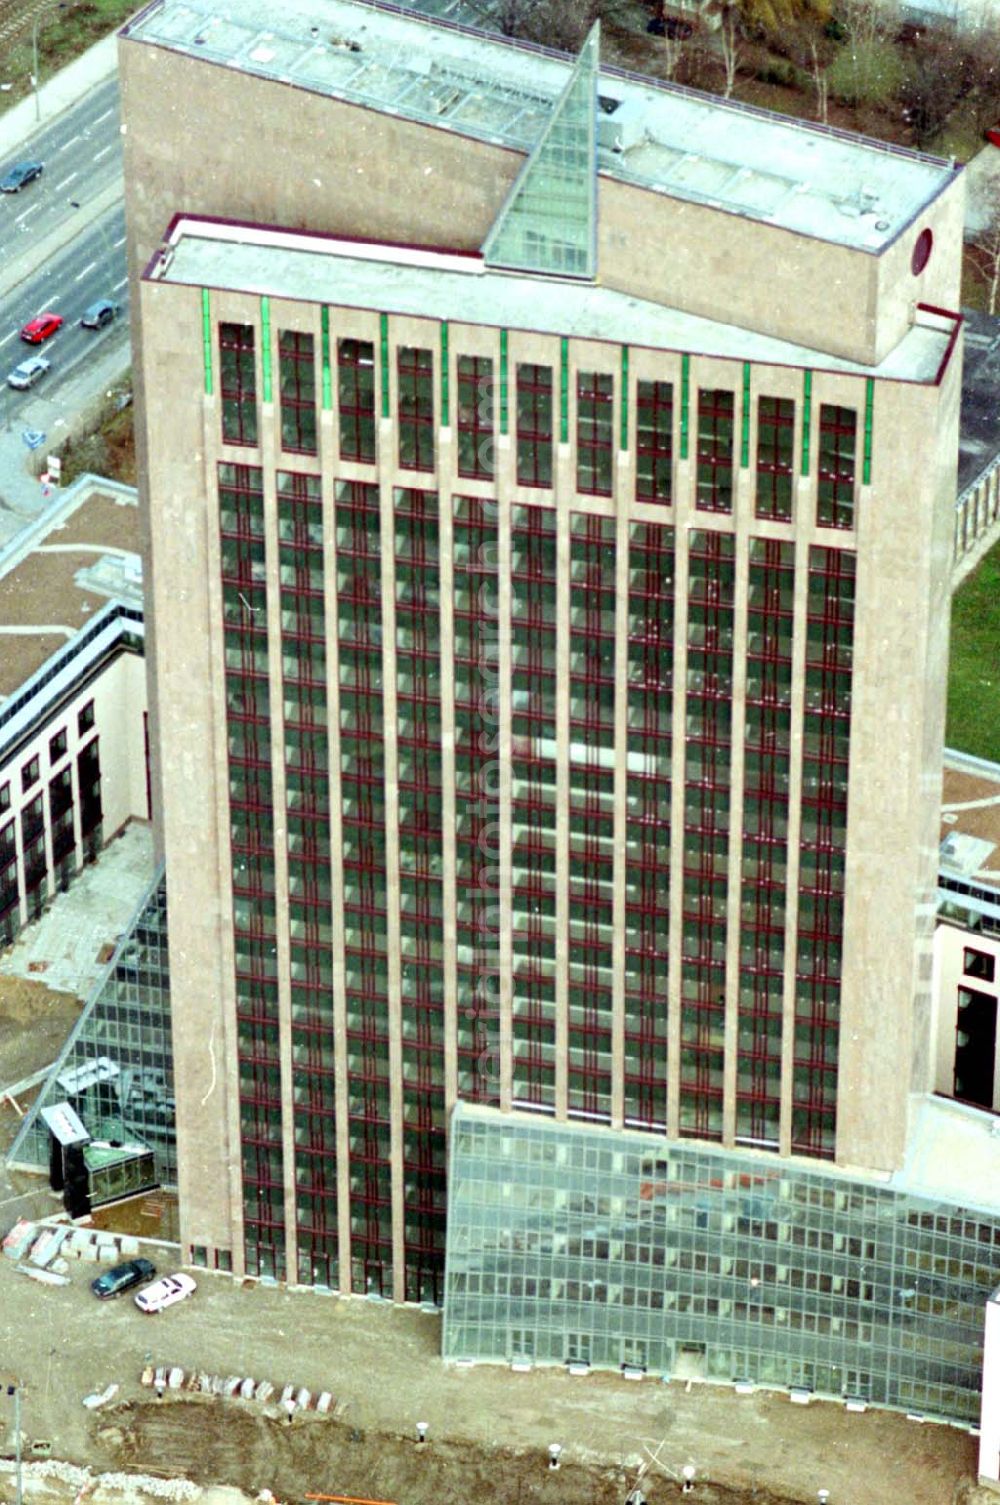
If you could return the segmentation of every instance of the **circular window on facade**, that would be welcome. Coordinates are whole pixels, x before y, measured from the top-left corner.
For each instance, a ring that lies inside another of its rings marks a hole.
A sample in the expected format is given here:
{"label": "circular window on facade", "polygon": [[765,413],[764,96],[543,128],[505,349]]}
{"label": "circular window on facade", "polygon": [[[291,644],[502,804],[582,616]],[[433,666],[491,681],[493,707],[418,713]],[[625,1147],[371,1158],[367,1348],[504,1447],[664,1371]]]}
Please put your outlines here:
{"label": "circular window on facade", "polygon": [[933,244],[933,233],[928,227],[920,233],[915,243],[911,260],[911,271],[915,276],[920,274],[925,268],[930,260]]}

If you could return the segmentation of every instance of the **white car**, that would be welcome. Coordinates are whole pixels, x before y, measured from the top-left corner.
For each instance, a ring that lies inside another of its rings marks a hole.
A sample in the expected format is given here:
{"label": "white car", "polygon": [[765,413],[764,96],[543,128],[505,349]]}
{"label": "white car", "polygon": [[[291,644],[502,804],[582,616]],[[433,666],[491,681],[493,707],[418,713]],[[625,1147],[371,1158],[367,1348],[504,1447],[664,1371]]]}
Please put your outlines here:
{"label": "white car", "polygon": [[19,390],[25,390],[35,385],[50,369],[50,361],[43,356],[33,356],[14,368],[7,377],[7,382],[10,387]]}
{"label": "white car", "polygon": [[138,1293],[134,1299],[138,1308],[145,1313],[150,1314],[159,1312],[191,1295],[196,1289],[195,1279],[184,1273],[178,1273],[163,1278]]}

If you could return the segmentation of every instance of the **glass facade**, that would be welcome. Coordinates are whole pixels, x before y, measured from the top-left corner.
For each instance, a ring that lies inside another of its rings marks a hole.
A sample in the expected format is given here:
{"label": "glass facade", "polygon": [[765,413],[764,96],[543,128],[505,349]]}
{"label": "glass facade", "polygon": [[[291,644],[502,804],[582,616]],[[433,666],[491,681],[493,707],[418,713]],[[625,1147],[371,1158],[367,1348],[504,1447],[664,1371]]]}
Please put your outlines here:
{"label": "glass facade", "polygon": [[629,532],[628,662],[624,962],[625,1020],[623,1074],[625,1123],[662,1130],[667,1124],[668,957],[671,819],[675,545],[673,528],[634,521]]}
{"label": "glass facade", "polygon": [[332,886],[329,807],[328,686],[325,622],[324,527],[319,477],[279,471],[277,483],[283,709],[285,733],[285,777],[292,1071],[295,1123],[296,1246],[299,1282],[335,1288],[339,1285],[335,1111],[335,1056],[333,1022]]}
{"label": "glass facade", "polygon": [[569,851],[568,1106],[569,1115],[610,1121],[612,1082],[612,973],[615,745],[615,519],[573,512],[570,521]]}
{"label": "glass facade", "polygon": [[517,506],[511,508],[512,668],[511,712],[512,768],[513,1094],[515,1101],[552,1111],[555,1102],[556,981],[556,510]]}
{"label": "glass facade", "polygon": [[456,939],[455,1011],[458,1094],[466,1101],[497,1102],[499,1094],[497,982],[500,973],[499,940],[499,784],[497,776],[499,735],[499,623],[497,533],[497,504],[491,500],[455,497],[453,501],[452,539],[454,708]]}
{"label": "glass facade", "polygon": [[645,1135],[522,1119],[459,1105],[452,1126],[443,1357],[448,1360],[583,1362],[602,1369],[638,1368],[652,1374],[805,1389],[824,1396],[854,1398],[956,1421],[978,1419],[984,1305],[1000,1275],[1000,1220],[899,1190],[791,1162]]}
{"label": "glass facade", "polygon": [[434,492],[397,490],[394,508],[395,550],[396,690],[399,810],[398,841],[400,872],[399,942],[401,975],[405,1289],[404,1300],[440,1303],[442,1292],[445,1186],[444,1019],[443,960],[440,607],[438,496]]}
{"label": "glass facade", "polygon": [[40,1116],[41,1109],[68,1100],[94,1138],[139,1141],[154,1153],[156,1179],[166,1187],[175,1187],[177,1176],[167,931],[166,882],[162,872],[153,879],[123,935],[105,973],[95,989],[21,1127],[7,1157],[9,1164],[48,1172],[50,1135]]}
{"label": "glass facade", "polygon": [[336,494],[337,609],[339,650],[344,947],[348,1059],[348,1130],[350,1172],[351,1280],[355,1292],[392,1296],[392,1249],[389,1054],[389,989],[387,948],[385,792],[384,774],[380,509],[378,487],[341,481]]}
{"label": "glass facade", "polygon": [[739,1023],[735,1137],[742,1143],[779,1148],[784,982],[794,576],[794,545],[786,541],[751,539],[749,564],[740,921]]}
{"label": "glass facade", "polygon": [[735,596],[735,540],[732,534],[698,530],[690,534],[687,649],[684,864],[681,981],[680,1131],[704,1138],[721,1138],[723,1086],[729,855],[734,606]]}

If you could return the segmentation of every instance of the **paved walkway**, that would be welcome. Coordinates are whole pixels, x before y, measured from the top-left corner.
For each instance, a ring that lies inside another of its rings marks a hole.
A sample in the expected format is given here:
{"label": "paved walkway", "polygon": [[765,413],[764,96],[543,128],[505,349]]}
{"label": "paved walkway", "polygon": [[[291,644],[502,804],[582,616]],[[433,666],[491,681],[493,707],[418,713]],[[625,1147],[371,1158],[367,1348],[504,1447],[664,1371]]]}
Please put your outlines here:
{"label": "paved walkway", "polygon": [[[43,387],[37,388],[15,421],[9,414],[0,388],[0,548],[27,523],[39,517],[46,508],[58,503],[58,496],[46,495],[37,475],[43,470],[48,452],[81,427],[81,417],[98,400],[121,387],[130,364],[131,353],[127,325],[124,320],[98,355],[82,361],[75,372],[48,395]],[[33,430],[46,436],[35,452],[29,450],[22,435]]]}

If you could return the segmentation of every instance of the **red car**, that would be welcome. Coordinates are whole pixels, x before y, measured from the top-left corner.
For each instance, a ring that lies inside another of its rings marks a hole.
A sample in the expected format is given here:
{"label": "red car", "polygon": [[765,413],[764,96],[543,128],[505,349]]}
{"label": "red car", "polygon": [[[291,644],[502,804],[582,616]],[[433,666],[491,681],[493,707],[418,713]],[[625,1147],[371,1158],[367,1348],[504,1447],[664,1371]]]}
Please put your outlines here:
{"label": "red car", "polygon": [[64,322],[63,317],[53,312],[46,312],[29,321],[21,330],[20,335],[21,339],[28,343],[37,345],[42,343],[56,333]]}

